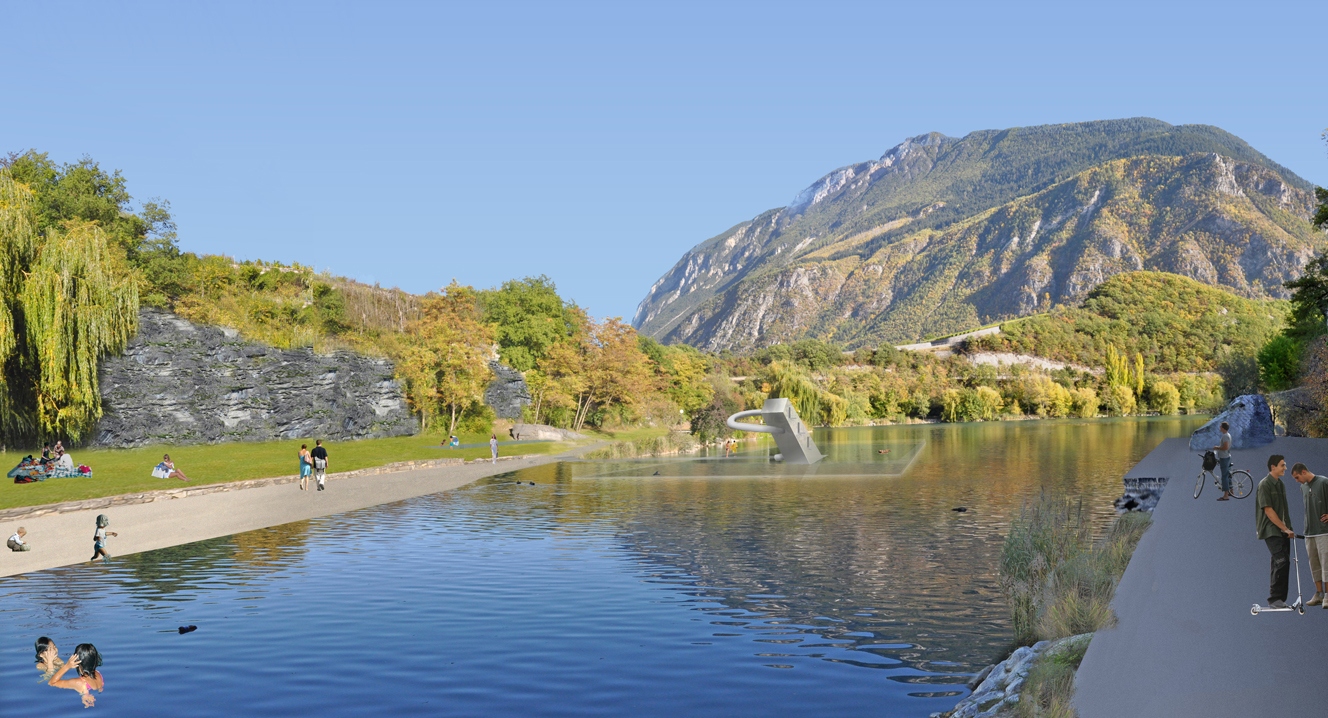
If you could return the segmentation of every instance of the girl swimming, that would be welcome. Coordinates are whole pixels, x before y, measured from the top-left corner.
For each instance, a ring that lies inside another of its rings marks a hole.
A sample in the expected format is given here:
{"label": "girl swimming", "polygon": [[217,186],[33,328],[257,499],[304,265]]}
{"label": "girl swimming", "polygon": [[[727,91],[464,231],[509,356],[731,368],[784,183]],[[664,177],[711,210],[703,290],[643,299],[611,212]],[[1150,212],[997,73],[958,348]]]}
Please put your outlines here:
{"label": "girl swimming", "polygon": [[[105,681],[98,669],[102,664],[102,658],[93,644],[85,643],[77,646],[69,661],[62,666],[56,674],[49,679],[48,684],[55,687],[77,690],[81,696],[84,707],[91,707],[96,703],[91,691],[104,691]],[[63,679],[64,674],[71,668],[77,669],[78,678]]]}
{"label": "girl swimming", "polygon": [[63,665],[63,661],[59,658],[57,647],[49,637],[38,637],[35,643],[35,649],[36,655],[35,660],[36,668],[43,673],[41,680],[48,681],[55,673],[58,668]]}

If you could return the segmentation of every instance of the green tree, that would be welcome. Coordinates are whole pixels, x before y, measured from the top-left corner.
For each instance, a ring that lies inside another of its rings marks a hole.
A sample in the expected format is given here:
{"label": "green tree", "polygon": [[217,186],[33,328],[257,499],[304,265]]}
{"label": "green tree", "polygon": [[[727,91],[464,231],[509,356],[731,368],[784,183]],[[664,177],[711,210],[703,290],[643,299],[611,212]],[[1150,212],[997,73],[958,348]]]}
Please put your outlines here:
{"label": "green tree", "polygon": [[1282,391],[1290,388],[1294,385],[1299,373],[1301,346],[1295,339],[1284,335],[1278,335],[1269,341],[1259,352],[1256,359],[1259,372],[1259,381],[1267,391]]}
{"label": "green tree", "polygon": [[77,441],[93,427],[102,414],[97,362],[106,354],[120,351],[136,330],[139,299],[137,279],[127,264],[122,248],[110,242],[99,226],[87,221],[67,221],[40,234],[33,192],[0,168],[0,346],[0,432],[8,442],[59,437]]}
{"label": "green tree", "polygon": [[[1308,262],[1299,278],[1284,283],[1284,287],[1292,290],[1292,308],[1288,323],[1287,332],[1300,339],[1309,339],[1322,334],[1328,329],[1325,325],[1325,320],[1328,316],[1328,253],[1324,253]],[[1322,213],[1328,207],[1328,203],[1319,208]],[[1328,202],[1328,195],[1323,200]]]}
{"label": "green tree", "polygon": [[555,284],[548,276],[540,276],[504,282],[499,289],[480,292],[479,299],[482,305],[484,321],[493,326],[501,358],[510,368],[523,372],[534,368],[552,345],[567,338],[573,330],[567,306],[557,293]]}
{"label": "green tree", "polygon": [[1152,410],[1164,415],[1173,415],[1179,413],[1180,401],[1180,391],[1169,381],[1156,381],[1148,388],[1149,406]]}
{"label": "green tree", "polygon": [[1118,384],[1108,387],[1105,397],[1105,404],[1108,414],[1115,416],[1126,416],[1136,412],[1136,399],[1133,389],[1128,385]]}

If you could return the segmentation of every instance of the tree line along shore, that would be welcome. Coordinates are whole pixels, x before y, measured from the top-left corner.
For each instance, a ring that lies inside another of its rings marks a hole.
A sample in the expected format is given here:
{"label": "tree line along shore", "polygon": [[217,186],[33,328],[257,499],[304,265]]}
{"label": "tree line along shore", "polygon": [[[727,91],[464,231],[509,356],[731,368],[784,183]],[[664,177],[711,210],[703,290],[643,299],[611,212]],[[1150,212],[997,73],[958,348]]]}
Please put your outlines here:
{"label": "tree line along shore", "polygon": [[[687,426],[703,442],[727,436],[723,418],[775,396],[789,397],[812,425],[844,425],[922,420],[961,421],[1213,411],[1241,393],[1303,387],[1318,410],[1306,431],[1326,432],[1324,308],[1328,275],[1323,256],[1310,262],[1288,301],[1247,299],[1179,276],[1137,271],[1108,278],[1079,305],[1001,324],[1001,332],[968,340],[949,358],[879,346],[846,348],[817,338],[770,346],[742,356],[659,343],[616,318],[596,318],[561,295],[549,277],[527,277],[482,290],[456,282],[424,295],[370,286],[301,265],[181,252],[168,201],[133,202],[121,173],[105,171],[90,157],[62,166],[31,150],[0,157],[0,372],[0,432],[6,445],[32,446],[56,438],[77,442],[96,426],[101,408],[96,366],[100,357],[119,351],[134,333],[139,306],[160,307],[196,322],[232,327],[248,338],[284,348],[345,349],[392,359],[409,404],[428,433],[489,433],[497,418],[482,399],[494,359],[524,374],[531,398],[521,419],[576,430]],[[963,359],[971,351],[1008,351],[1101,368],[1096,372],[979,365]]]}

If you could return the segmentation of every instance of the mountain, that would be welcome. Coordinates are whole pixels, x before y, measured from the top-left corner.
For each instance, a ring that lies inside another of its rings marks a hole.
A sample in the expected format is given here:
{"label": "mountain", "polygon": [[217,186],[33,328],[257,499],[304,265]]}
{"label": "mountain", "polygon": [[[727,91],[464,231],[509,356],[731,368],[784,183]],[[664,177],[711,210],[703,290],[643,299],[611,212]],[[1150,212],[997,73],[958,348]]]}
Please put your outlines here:
{"label": "mountain", "polygon": [[838,169],[799,193],[790,205],[764,213],[694,247],[650,289],[632,321],[641,332],[668,343],[685,343],[711,350],[743,350],[810,336],[855,348],[941,335],[1081,301],[1093,288],[1114,274],[1144,269],[1176,273],[1253,298],[1286,298],[1281,282],[1293,277],[1325,240],[1307,222],[1314,204],[1311,185],[1220,128],[1138,118],[975,132],[959,139],[933,133],[908,139],[876,160]]}

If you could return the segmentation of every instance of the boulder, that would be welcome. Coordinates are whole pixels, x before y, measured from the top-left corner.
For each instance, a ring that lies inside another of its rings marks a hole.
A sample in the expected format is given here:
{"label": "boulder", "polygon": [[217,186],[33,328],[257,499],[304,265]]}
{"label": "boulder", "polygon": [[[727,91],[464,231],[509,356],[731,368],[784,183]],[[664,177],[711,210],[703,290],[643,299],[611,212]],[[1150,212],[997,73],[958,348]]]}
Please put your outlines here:
{"label": "boulder", "polygon": [[557,428],[545,425],[531,424],[514,424],[509,433],[514,440],[557,441],[572,441],[589,439],[590,437],[569,430]]}
{"label": "boulder", "polygon": [[1269,405],[1263,396],[1255,394],[1239,396],[1230,403],[1226,410],[1194,432],[1189,443],[1189,450],[1197,452],[1204,451],[1220,443],[1220,424],[1225,421],[1229,423],[1233,449],[1248,449],[1260,447],[1272,442],[1275,436],[1273,419]]}
{"label": "boulder", "polygon": [[531,398],[522,374],[494,360],[489,365],[495,377],[489,384],[484,395],[484,403],[492,408],[498,418],[511,419],[520,419],[522,407],[531,403]]}

